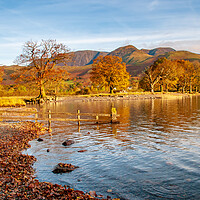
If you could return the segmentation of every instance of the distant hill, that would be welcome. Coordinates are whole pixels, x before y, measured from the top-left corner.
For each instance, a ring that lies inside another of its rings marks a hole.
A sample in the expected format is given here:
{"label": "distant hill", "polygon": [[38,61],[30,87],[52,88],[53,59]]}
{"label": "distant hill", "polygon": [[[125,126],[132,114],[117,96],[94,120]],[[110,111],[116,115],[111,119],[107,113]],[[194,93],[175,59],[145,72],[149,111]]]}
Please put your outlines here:
{"label": "distant hill", "polygon": [[107,52],[103,52],[88,50],[82,50],[84,51],[79,51],[73,52],[73,55],[72,62],[68,63],[69,66],[83,66],[87,65],[92,64],[93,60],[97,58],[98,56],[103,55],[101,56],[105,56],[109,53]]}
{"label": "distant hill", "polygon": [[[127,65],[127,71],[133,76],[137,76],[142,73],[142,72],[145,68],[153,63],[159,56],[163,56],[167,53],[171,52],[175,52],[177,51],[172,48],[168,47],[163,47],[152,49],[142,49],[140,50],[136,48],[136,47],[132,45],[127,45],[129,46],[120,47],[110,52],[90,51],[91,50],[80,51],[74,52],[74,56],[72,62],[69,63],[69,66],[83,67],[84,66],[89,65],[93,63],[94,59],[101,55],[104,56],[108,55],[121,57],[123,60]],[[82,76],[86,74],[87,74],[87,70],[83,70],[79,68],[81,70],[80,71],[79,75]],[[74,69],[76,75],[78,75],[77,73],[77,69],[75,68],[69,68],[69,69],[73,75],[73,71]],[[91,65],[90,68],[92,67]]]}
{"label": "distant hill", "polygon": [[172,52],[177,51],[175,49],[171,48],[159,47],[161,48],[156,48],[151,50],[145,49],[141,49],[142,51],[148,54],[153,56],[162,55],[169,52]]}
{"label": "distant hill", "polygon": [[[160,57],[165,57],[168,59],[179,59],[188,60],[192,62],[196,61],[200,62],[200,54],[196,54],[188,51],[176,51],[175,49],[168,47],[163,47],[151,49],[142,49],[140,50],[135,47],[131,45],[127,45],[129,46],[120,47],[110,52],[106,52],[87,50],[73,52],[73,57],[72,62],[68,63],[68,66],[62,66],[67,69],[71,75],[71,77],[79,77],[84,78],[84,81],[88,80],[89,76],[89,72],[91,71],[93,62],[99,55],[105,56],[107,55],[118,56],[122,58],[123,62],[125,62],[127,66],[127,71],[133,76],[140,76],[145,69],[145,68],[149,66]],[[4,82],[9,82],[10,83],[8,75],[12,73],[12,71],[19,70],[13,66],[5,67],[5,71]]]}
{"label": "distant hill", "polygon": [[13,84],[14,84],[14,80],[11,79],[10,75],[14,73],[15,72],[20,70],[21,66],[13,65],[9,66],[3,66],[4,70],[3,82],[2,83],[6,85]]}
{"label": "distant hill", "polygon": [[200,54],[196,54],[188,51],[177,51],[173,52],[168,52],[163,55],[160,55],[160,57],[167,57],[165,58],[173,60],[177,59],[188,60],[192,62],[195,61],[200,61]]}
{"label": "distant hill", "polygon": [[133,52],[137,51],[139,50],[135,47],[131,45],[127,45],[129,46],[126,46],[118,48],[115,50],[109,53],[108,55],[121,57],[122,58],[124,62],[128,61],[129,58]]}

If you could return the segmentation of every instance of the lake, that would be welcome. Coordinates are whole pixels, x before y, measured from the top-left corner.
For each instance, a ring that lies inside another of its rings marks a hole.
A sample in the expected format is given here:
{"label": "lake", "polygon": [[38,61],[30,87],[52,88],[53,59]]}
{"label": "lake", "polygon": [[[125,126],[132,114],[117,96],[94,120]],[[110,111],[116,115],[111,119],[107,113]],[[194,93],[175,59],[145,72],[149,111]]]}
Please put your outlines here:
{"label": "lake", "polygon": [[[51,103],[38,107],[41,117],[49,109],[53,112],[65,112],[76,113],[77,109],[84,113],[110,113],[111,107],[114,106],[120,116],[119,118],[120,124],[99,124],[82,122],[80,127],[77,126],[77,122],[52,122],[52,137],[48,134],[40,137],[44,139],[43,143],[36,140],[30,142],[31,147],[24,152],[36,157],[37,161],[34,165],[36,172],[37,179],[40,181],[46,181],[63,185],[68,185],[73,188],[87,192],[92,191],[96,191],[97,195],[109,196],[113,198],[128,199],[200,199],[200,96],[190,97],[170,100],[166,99],[117,100],[113,101],[82,101],[80,100]],[[61,174],[55,174],[51,172],[59,162],[70,163],[79,167],[72,172]],[[61,144],[67,139],[71,139],[76,142],[70,146],[65,147]],[[77,152],[81,150],[85,150],[82,152]]]}

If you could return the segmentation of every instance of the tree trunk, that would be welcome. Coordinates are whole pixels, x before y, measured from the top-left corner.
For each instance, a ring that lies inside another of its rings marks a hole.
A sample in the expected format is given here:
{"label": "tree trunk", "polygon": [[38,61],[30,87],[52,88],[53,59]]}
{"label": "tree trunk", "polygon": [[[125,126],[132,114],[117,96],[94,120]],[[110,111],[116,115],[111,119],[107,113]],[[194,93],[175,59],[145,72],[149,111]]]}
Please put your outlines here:
{"label": "tree trunk", "polygon": [[166,91],[168,94],[168,84],[166,84]]}
{"label": "tree trunk", "polygon": [[160,88],[161,93],[163,93],[163,83],[162,85],[161,83]]}
{"label": "tree trunk", "polygon": [[152,84],[150,85],[151,89],[151,93],[154,93],[154,84]]}
{"label": "tree trunk", "polygon": [[185,93],[185,86],[183,86],[182,89],[182,93]]}
{"label": "tree trunk", "polygon": [[192,93],[192,82],[191,84],[192,81],[190,79],[190,93]]}
{"label": "tree trunk", "polygon": [[43,81],[40,81],[40,93],[38,97],[38,98],[42,99],[46,98],[46,95],[44,86]]}
{"label": "tree trunk", "polygon": [[110,86],[110,94],[113,94],[113,88],[114,90],[113,86]]}

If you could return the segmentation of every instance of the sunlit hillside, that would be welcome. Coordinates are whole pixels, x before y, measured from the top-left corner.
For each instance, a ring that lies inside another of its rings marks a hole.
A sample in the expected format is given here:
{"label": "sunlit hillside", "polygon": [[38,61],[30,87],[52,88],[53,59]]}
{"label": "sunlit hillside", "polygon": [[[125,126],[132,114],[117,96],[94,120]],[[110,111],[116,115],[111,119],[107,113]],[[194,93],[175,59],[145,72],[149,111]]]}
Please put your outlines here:
{"label": "sunlit hillside", "polygon": [[[89,73],[92,67],[93,60],[97,58],[98,56],[103,55],[101,56],[110,55],[117,56],[121,57],[127,66],[127,70],[132,76],[132,77],[136,76],[140,76],[146,68],[152,64],[156,60],[161,57],[165,57],[168,59],[180,59],[192,61],[196,61],[200,62],[200,54],[196,54],[188,51],[177,51],[169,47],[164,48],[164,47],[152,49],[142,49],[140,50],[135,47],[131,45],[127,45],[129,46],[120,47],[116,49],[111,52],[105,52],[86,50],[73,52],[73,57],[71,62],[67,66],[63,65],[62,67],[66,69],[70,73],[70,77],[75,78],[82,79],[81,83],[82,82],[87,82],[89,78]],[[12,66],[4,66],[5,72],[3,84],[8,84],[13,83],[10,76],[13,72],[19,70],[21,67],[14,65]]]}

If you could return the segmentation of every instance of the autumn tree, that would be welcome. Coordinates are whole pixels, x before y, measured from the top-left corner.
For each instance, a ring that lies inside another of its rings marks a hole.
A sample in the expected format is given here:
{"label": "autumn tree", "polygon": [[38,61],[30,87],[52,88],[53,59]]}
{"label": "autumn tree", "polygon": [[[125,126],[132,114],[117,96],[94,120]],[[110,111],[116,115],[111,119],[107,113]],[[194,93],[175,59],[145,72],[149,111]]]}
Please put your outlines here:
{"label": "autumn tree", "polygon": [[155,61],[152,65],[147,68],[144,73],[145,73],[146,79],[149,84],[151,92],[153,93],[154,91],[155,84],[157,84],[160,80],[167,81],[169,78],[170,73],[171,69],[170,67],[171,63],[170,61],[165,58],[159,58],[159,59]]}
{"label": "autumn tree", "polygon": [[196,93],[198,90],[199,92],[200,86],[200,63],[198,62],[194,62],[193,64],[194,66],[195,72],[194,81],[194,85]]}
{"label": "autumn tree", "polygon": [[143,89],[147,86],[143,86],[147,84],[148,84],[151,91],[152,92],[154,92],[154,89],[155,85],[160,85],[162,89],[165,84],[166,90],[167,91],[168,91],[168,87],[172,88],[170,89],[177,88],[177,92],[181,87],[183,93],[184,92],[188,90],[191,94],[192,92],[194,87],[198,88],[200,77],[200,71],[199,66],[200,66],[199,62],[193,63],[187,60],[169,60],[165,58],[159,58],[159,59],[155,61],[152,65],[145,70],[145,76],[140,80],[140,84]]}
{"label": "autumn tree", "polygon": [[17,58],[15,62],[20,65],[26,65],[19,70],[14,76],[18,81],[27,82],[35,82],[39,89],[39,99],[46,99],[45,84],[48,82],[57,82],[64,78],[68,76],[68,72],[57,65],[61,63],[65,63],[69,62],[70,57],[69,50],[65,45],[61,43],[57,43],[56,40],[43,40],[40,42],[27,41],[23,47],[23,53],[19,56]]}
{"label": "autumn tree", "polygon": [[122,62],[122,58],[120,58],[116,56],[111,56],[110,55],[103,57],[104,56],[100,56],[96,59],[95,59],[93,64],[92,67],[91,77],[90,78],[93,84],[100,87],[109,87],[110,91],[110,93],[113,93],[113,89],[116,87],[121,88],[119,89],[125,88],[129,85],[129,81],[130,77],[129,73],[126,70],[126,64]]}
{"label": "autumn tree", "polygon": [[186,88],[189,88],[190,93],[192,93],[192,86],[194,83],[195,74],[196,72],[194,66],[190,61],[184,60],[177,60],[178,69],[176,69],[180,72],[177,74],[179,81],[179,85],[182,89],[183,94],[186,90]]}

